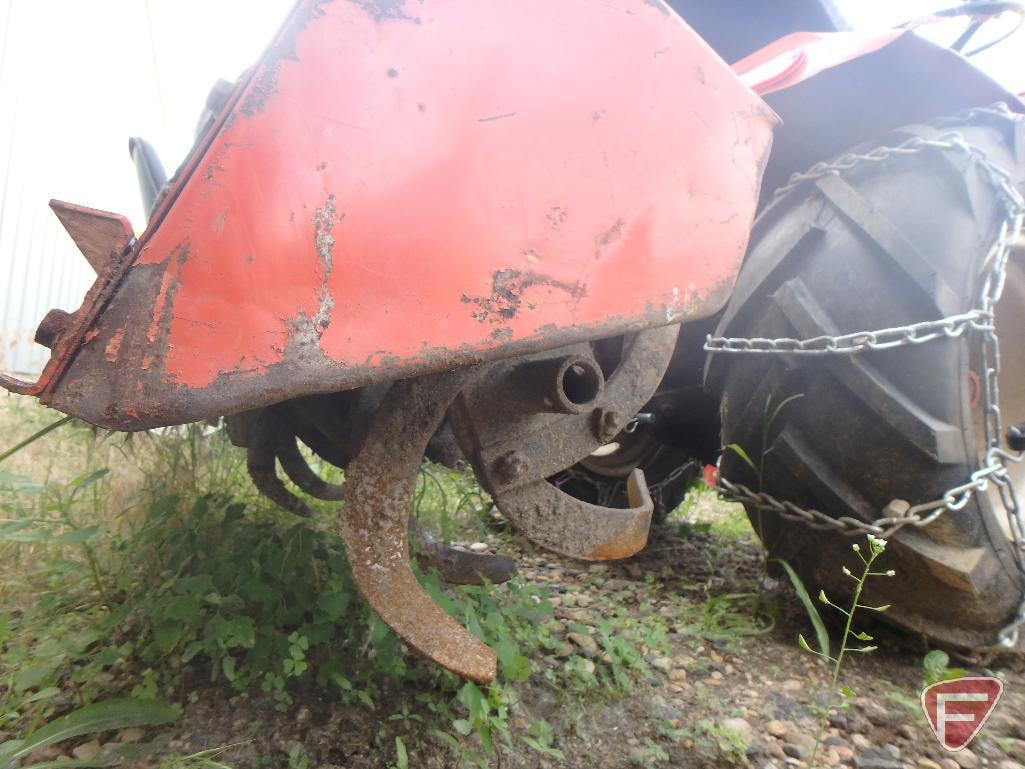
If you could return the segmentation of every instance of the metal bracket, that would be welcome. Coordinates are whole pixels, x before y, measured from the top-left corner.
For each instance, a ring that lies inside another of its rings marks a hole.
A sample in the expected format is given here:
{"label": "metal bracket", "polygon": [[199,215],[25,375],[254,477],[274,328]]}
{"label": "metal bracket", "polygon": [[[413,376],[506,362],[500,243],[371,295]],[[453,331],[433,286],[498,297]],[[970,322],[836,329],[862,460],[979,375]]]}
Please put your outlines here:
{"label": "metal bracket", "polygon": [[[600,446],[612,440],[647,402],[660,383],[673,352],[680,326],[670,325],[626,336],[618,362],[606,381],[588,345],[576,345],[517,360],[490,365],[456,400],[449,419],[464,453],[473,463],[479,480],[492,495],[498,507],[529,539],[551,550],[586,561],[628,557],[645,545],[653,509],[642,472],[632,474],[629,483],[631,509],[607,508],[582,502],[548,483],[547,478],[583,459]],[[581,367],[580,382],[565,382],[564,375],[575,365]],[[578,408],[567,408],[567,400]]]}

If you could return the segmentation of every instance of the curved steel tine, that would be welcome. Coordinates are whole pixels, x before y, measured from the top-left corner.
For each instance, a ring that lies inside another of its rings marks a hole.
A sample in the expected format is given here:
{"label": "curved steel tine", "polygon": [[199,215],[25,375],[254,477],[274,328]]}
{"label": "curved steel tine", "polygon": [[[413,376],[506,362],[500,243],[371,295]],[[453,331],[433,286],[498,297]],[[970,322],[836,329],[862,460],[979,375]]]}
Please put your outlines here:
{"label": "curved steel tine", "polygon": [[404,641],[428,658],[459,675],[479,683],[492,681],[498,661],[495,652],[460,626],[437,605],[417,582],[410,567],[408,538],[411,501],[417,473],[428,441],[445,416],[446,410],[473,373],[464,369],[395,383],[381,405],[362,448],[347,470],[347,500],[339,520],[339,532],[345,544],[355,581],[374,610]]}
{"label": "curved steel tine", "polygon": [[344,499],[344,485],[327,482],[311,469],[299,449],[296,436],[288,434],[282,434],[276,444],[277,458],[283,470],[294,483],[307,494],[318,499],[330,501],[340,501]]}
{"label": "curved steel tine", "polygon": [[251,443],[247,448],[247,468],[255,486],[261,493],[286,511],[302,517],[308,517],[312,514],[309,506],[302,500],[290,492],[278,476],[276,470],[276,457],[273,438],[262,425],[253,433]]}
{"label": "curved steel tine", "polygon": [[525,536],[536,544],[558,553],[582,560],[595,561],[625,558],[641,550],[647,544],[653,505],[642,471],[636,468],[627,478],[627,493],[632,508],[609,508],[584,502],[571,496],[544,480],[524,485],[496,495],[495,504]]}
{"label": "curved steel tine", "polygon": [[447,546],[435,538],[415,519],[410,520],[410,529],[419,547],[417,557],[421,567],[437,569],[442,579],[452,584],[482,585],[485,581],[497,584],[510,580],[517,572],[516,562],[511,558],[500,554],[488,554],[468,552]]}

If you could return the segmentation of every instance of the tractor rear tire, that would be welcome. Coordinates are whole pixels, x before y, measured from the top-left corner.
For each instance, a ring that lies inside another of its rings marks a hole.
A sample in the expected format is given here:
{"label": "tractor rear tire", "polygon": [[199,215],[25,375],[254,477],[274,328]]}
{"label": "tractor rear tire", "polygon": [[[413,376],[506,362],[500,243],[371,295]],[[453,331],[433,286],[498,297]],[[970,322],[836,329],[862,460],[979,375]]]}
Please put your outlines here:
{"label": "tractor rear tire", "polygon": [[[727,337],[804,338],[902,326],[965,312],[977,307],[983,262],[1005,215],[1002,199],[977,163],[954,151],[928,149],[911,154],[899,154],[805,181],[776,198],[758,218],[735,292],[716,333]],[[940,498],[946,490],[965,483],[981,463],[978,391],[980,333],[854,355],[796,356],[711,353],[706,369],[706,388],[720,396],[723,445],[737,444],[762,471],[760,479],[735,449],[723,452],[722,477],[836,518],[877,519],[894,499],[916,504]],[[948,512],[923,528],[906,527],[893,537],[880,565],[897,576],[871,578],[864,603],[893,605],[880,618],[942,645],[970,649],[991,644],[1022,602],[1023,580],[1002,524],[1003,507],[987,494],[977,494],[961,512]],[[821,587],[833,599],[850,596],[854,583],[840,568],[861,566],[851,547],[866,537],[830,529],[820,531],[748,505],[748,515],[771,557],[788,561],[814,595]],[[987,153],[989,160],[1009,172],[1018,191],[1025,187],[1025,119],[1008,113],[986,110],[896,131],[857,151],[899,144],[913,137],[936,138],[952,130]],[[1025,356],[1019,328],[1004,335],[1003,356]],[[1023,390],[1023,381],[1003,380],[1004,394]],[[1025,419],[1025,413],[1004,412],[1004,427]],[[997,308],[997,332],[1009,330],[1001,325],[1002,302]],[[1025,293],[1004,291],[1007,303]]]}

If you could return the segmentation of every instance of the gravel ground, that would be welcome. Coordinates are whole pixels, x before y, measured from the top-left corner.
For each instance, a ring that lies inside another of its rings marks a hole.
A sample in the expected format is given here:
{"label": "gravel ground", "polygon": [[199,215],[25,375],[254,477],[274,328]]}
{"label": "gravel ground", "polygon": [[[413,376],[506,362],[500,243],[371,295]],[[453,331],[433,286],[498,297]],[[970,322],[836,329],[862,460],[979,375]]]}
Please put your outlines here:
{"label": "gravel ground", "polygon": [[[783,769],[808,765],[831,671],[794,643],[798,631],[811,635],[804,612],[786,585],[764,575],[760,551],[734,510],[704,494],[687,523],[663,527],[643,554],[623,563],[600,565],[565,562],[498,536],[502,549],[519,555],[522,574],[548,587],[565,642],[562,650],[538,660],[541,668],[564,665],[569,657],[591,659],[600,653],[588,633],[574,632],[569,626],[590,626],[613,607],[627,607],[636,617],[658,613],[668,627],[668,646],[647,656],[650,671],[625,695],[568,701],[533,678],[518,688],[519,704],[509,722],[515,737],[540,718],[548,722],[565,761],[543,756],[514,738],[514,748],[490,757],[489,767],[568,767],[586,768],[752,766],[756,769]],[[292,710],[279,714],[260,698],[196,688],[175,733],[160,752],[182,755],[209,748],[240,743],[217,758],[232,767],[284,767],[288,769],[365,769],[394,765],[393,735],[401,733],[410,751],[409,766],[442,769],[455,765],[451,752],[432,734],[428,692],[397,691],[374,712],[336,704],[323,690],[300,693]],[[906,649],[907,640],[883,633],[877,653],[853,656],[840,679],[857,692],[830,715],[817,765],[871,769],[974,769],[982,767],[1016,768],[1025,760],[1025,676],[1020,665],[993,670],[969,669],[969,673],[1000,675],[1006,690],[996,712],[969,749],[951,755],[942,750],[927,727],[917,701],[923,682],[922,649]],[[727,613],[721,632],[709,632],[707,625],[719,607]],[[141,738],[141,734],[108,735],[107,740],[126,742]],[[388,714],[408,712],[401,725]],[[157,761],[140,759],[136,766],[155,766]],[[695,622],[705,621],[704,632],[694,633]],[[35,759],[60,757],[63,753],[52,751]],[[86,753],[100,746],[85,744]]]}

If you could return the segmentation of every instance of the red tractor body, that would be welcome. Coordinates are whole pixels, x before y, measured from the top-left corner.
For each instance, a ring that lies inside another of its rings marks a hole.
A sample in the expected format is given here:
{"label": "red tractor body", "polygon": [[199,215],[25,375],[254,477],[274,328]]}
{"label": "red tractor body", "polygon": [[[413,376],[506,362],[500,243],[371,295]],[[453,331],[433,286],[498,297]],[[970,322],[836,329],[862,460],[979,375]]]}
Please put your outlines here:
{"label": "red tractor body", "polygon": [[300,2],[264,56],[231,93],[215,124],[172,183],[144,235],[112,259],[87,302],[61,332],[40,394],[45,402],[107,428],[136,429],[213,417],[309,394],[331,392],[710,315],[727,301],[744,252],[776,117],[680,19],[661,3],[487,3],[453,0],[416,4]]}

